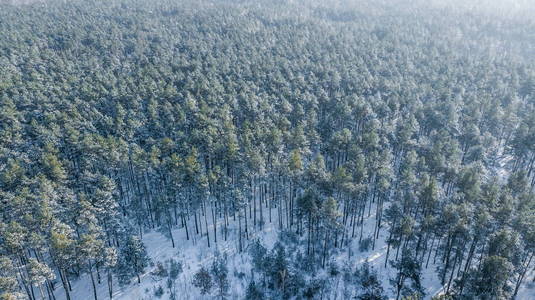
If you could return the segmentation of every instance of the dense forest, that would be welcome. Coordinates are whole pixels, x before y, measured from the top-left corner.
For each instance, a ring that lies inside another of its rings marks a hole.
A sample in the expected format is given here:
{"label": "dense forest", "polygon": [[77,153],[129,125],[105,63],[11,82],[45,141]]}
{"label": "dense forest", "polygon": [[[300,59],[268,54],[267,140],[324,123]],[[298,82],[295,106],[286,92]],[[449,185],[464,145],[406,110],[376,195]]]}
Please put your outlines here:
{"label": "dense forest", "polygon": [[[182,299],[180,288],[193,289],[203,296],[219,299],[335,299],[329,289],[343,290],[337,299],[516,299],[521,289],[535,279],[535,22],[524,13],[512,14],[429,4],[425,1],[351,1],[351,5],[332,1],[283,1],[89,0],[61,1],[51,0],[16,6],[10,0],[0,5],[0,300],[37,299],[95,300],[115,298],[115,291],[142,283],[147,272],[166,281],[146,298]],[[187,262],[176,259],[158,263],[147,253],[146,235],[156,232],[166,237],[166,245],[176,249],[188,245],[193,249],[215,249],[227,242],[235,256],[249,257],[248,272],[235,276],[226,264],[231,257],[220,253],[189,280],[179,280]],[[386,246],[382,266],[345,266],[339,258],[379,249],[379,242]],[[424,273],[436,279],[442,288],[436,295],[425,290]],[[257,236],[269,228],[275,230],[277,239],[272,246]],[[237,279],[247,283],[241,295],[230,292]],[[86,292],[75,289],[74,281],[89,281]],[[387,282],[377,279],[383,269],[393,271]],[[341,286],[333,287],[329,278],[340,278]]]}

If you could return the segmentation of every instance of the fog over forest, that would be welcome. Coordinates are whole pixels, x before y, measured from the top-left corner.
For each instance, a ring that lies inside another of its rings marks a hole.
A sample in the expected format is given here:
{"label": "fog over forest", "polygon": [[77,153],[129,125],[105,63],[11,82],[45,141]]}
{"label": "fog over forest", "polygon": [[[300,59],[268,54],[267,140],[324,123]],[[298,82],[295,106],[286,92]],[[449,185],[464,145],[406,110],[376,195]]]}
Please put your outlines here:
{"label": "fog over forest", "polygon": [[530,0],[269,0],[0,0],[0,300],[292,299],[427,300],[535,300],[535,2]]}

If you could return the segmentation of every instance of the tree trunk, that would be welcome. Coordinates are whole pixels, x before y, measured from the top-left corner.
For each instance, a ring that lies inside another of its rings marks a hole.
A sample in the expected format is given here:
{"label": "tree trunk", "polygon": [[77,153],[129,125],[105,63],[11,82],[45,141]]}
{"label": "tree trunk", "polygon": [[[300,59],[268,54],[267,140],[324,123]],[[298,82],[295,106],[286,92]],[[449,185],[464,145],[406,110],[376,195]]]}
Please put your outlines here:
{"label": "tree trunk", "polygon": [[175,243],[172,232],[172,223],[171,216],[168,210],[167,212],[168,216],[167,217],[167,224],[168,232],[170,239],[172,243],[172,248],[175,248]]}
{"label": "tree trunk", "polygon": [[238,213],[238,217],[239,233],[239,251],[241,254],[242,250],[242,241],[241,224],[241,216],[240,214],[242,213]]}
{"label": "tree trunk", "polygon": [[63,270],[58,268],[60,276],[64,289],[65,290],[66,300],[71,300],[70,293],[70,291],[69,286],[67,282],[66,275],[65,275]]}
{"label": "tree trunk", "polygon": [[93,275],[91,263],[88,263],[90,276],[92,285],[93,291],[94,300],[98,300],[96,288],[94,277]]}
{"label": "tree trunk", "polygon": [[108,270],[107,276],[108,290],[110,298],[111,299],[113,299],[113,280],[112,275],[109,269]]}
{"label": "tree trunk", "polygon": [[323,256],[322,261],[322,265],[323,269],[325,267],[325,263],[327,252],[328,236],[329,236],[328,231],[329,230],[326,230],[324,243]]}
{"label": "tree trunk", "polygon": [[519,289],[528,270],[532,260],[535,253],[534,251],[530,256],[529,254],[529,259],[527,259],[527,262],[525,266],[523,266],[521,273],[515,285],[514,293],[513,294],[512,299],[515,299],[518,293]]}
{"label": "tree trunk", "polygon": [[385,260],[385,268],[387,267],[388,259],[389,258],[390,246],[391,243],[390,242],[393,234],[393,230],[395,229],[391,228],[388,240],[387,241],[387,250]]}

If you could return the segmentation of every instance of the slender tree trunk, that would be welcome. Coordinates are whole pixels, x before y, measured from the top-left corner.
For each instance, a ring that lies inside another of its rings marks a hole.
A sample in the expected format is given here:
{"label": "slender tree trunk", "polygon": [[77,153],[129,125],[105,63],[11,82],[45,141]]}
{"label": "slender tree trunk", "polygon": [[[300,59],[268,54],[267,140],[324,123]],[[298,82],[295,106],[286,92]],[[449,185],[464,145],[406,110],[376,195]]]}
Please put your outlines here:
{"label": "slender tree trunk", "polygon": [[70,294],[70,290],[67,282],[66,277],[62,269],[58,268],[59,274],[60,274],[60,278],[62,282],[65,291],[66,299],[67,300],[71,300]]}
{"label": "slender tree trunk", "polygon": [[474,238],[471,244],[469,252],[465,265],[461,279],[459,290],[459,295],[462,295],[463,287],[464,289],[465,279],[466,275],[475,251],[476,246],[478,241],[478,237]]}
{"label": "slender tree trunk", "polygon": [[311,220],[311,214],[309,211],[308,224],[308,230],[307,247],[307,255],[310,254],[310,250],[311,236],[311,225],[312,227]]}
{"label": "slender tree trunk", "polygon": [[171,218],[172,218],[168,210],[167,212],[168,216],[167,217],[167,224],[168,232],[170,239],[172,243],[172,248],[175,248],[175,243],[172,232],[172,222]]}
{"label": "slender tree trunk", "polygon": [[448,244],[447,250],[445,254],[445,264],[444,269],[441,276],[441,284],[444,285],[446,274],[449,267],[450,261],[451,251],[453,247],[453,245],[455,241],[455,233],[453,237],[452,236]]}
{"label": "slender tree trunk", "polygon": [[262,183],[259,188],[259,210],[259,223],[261,230],[263,227],[263,222],[264,224],[263,215],[263,205],[265,194],[265,185],[266,184]]}
{"label": "slender tree trunk", "polygon": [[426,268],[427,270],[428,266],[430,260],[430,257],[432,253],[433,245],[434,247],[435,237],[433,237],[431,245],[429,250],[427,259],[426,264]]}
{"label": "slender tree trunk", "polygon": [[[204,214],[205,226],[207,237],[207,243],[209,249],[210,247],[210,241],[208,225],[207,218],[207,214],[206,203],[204,199],[203,200],[203,206]],[[214,225],[215,227],[215,224]]]}
{"label": "slender tree trunk", "polygon": [[393,233],[393,228],[391,228],[387,242],[387,250],[385,260],[385,268],[387,267],[389,255],[391,242],[390,243]]}
{"label": "slender tree trunk", "polygon": [[213,202],[210,206],[212,217],[213,226],[214,236],[214,242],[217,246],[217,220],[216,216],[217,212],[216,213],[217,207],[214,210],[214,206]]}
{"label": "slender tree trunk", "polygon": [[194,220],[195,224],[196,234],[199,234],[199,228],[197,218],[197,214],[198,213],[194,212]]}
{"label": "slender tree trunk", "polygon": [[446,294],[448,294],[450,290],[450,288],[454,275],[456,266],[460,256],[458,252],[460,252],[461,251],[457,251],[456,255],[455,255],[453,264],[452,269],[448,282],[446,290]]}
{"label": "slender tree trunk", "polygon": [[252,184],[252,193],[253,209],[254,213],[253,214],[253,228],[256,228],[257,222],[257,215],[256,198],[256,186],[254,178],[253,177]]}
{"label": "slender tree trunk", "polygon": [[50,300],[56,300],[55,294],[54,293],[54,289],[52,283],[47,278],[47,291],[49,299]]}
{"label": "slender tree trunk", "polygon": [[325,262],[327,254],[327,248],[329,233],[328,235],[328,230],[326,229],[324,244],[323,255],[322,262],[322,266],[324,269],[325,265]]}
{"label": "slender tree trunk", "polygon": [[108,290],[110,299],[113,299],[113,277],[110,270],[108,270],[107,274],[107,278]]}
{"label": "slender tree trunk", "polygon": [[96,288],[95,281],[93,274],[91,263],[88,263],[90,276],[92,285],[93,291],[94,300],[98,300]]}
{"label": "slender tree trunk", "polygon": [[238,213],[238,217],[239,233],[239,251],[241,254],[242,250],[242,241],[241,224],[241,216],[240,214],[242,213]]}
{"label": "slender tree trunk", "polygon": [[248,228],[247,211],[247,206],[244,206],[244,213],[245,217],[244,221],[245,225],[244,223],[245,227],[244,230],[246,239],[248,240]]}
{"label": "slender tree trunk", "polygon": [[400,272],[398,275],[398,280],[396,284],[397,289],[396,296],[396,300],[399,300],[400,296],[400,293],[403,286],[403,280],[404,282],[403,274],[402,276]]}
{"label": "slender tree trunk", "polygon": [[184,213],[181,214],[182,216],[183,221],[186,234],[186,237],[188,241],[189,239],[189,234],[187,220],[184,216]]}
{"label": "slender tree trunk", "polygon": [[519,289],[522,284],[524,278],[530,265],[535,253],[535,252],[533,252],[529,255],[529,259],[525,259],[527,260],[527,263],[526,264],[522,266],[522,270],[517,281],[515,285],[514,293],[513,294],[512,299],[515,299],[518,293]]}

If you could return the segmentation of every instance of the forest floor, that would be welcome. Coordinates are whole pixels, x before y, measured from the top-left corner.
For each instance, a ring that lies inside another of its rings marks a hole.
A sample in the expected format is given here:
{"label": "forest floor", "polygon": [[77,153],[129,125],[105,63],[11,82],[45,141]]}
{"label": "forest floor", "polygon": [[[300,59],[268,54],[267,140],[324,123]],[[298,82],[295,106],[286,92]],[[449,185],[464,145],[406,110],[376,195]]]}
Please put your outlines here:
{"label": "forest floor", "polygon": [[[173,235],[177,245],[173,248],[170,240],[161,233],[156,231],[149,232],[143,235],[143,241],[147,247],[147,251],[151,261],[151,265],[141,277],[141,284],[133,279],[131,284],[120,288],[115,280],[113,298],[119,300],[139,300],[158,299],[154,294],[155,290],[160,286],[166,291],[160,299],[168,300],[170,295],[166,285],[166,280],[150,274],[155,270],[157,262],[163,262],[172,258],[182,263],[183,271],[179,276],[175,284],[178,299],[182,300],[199,299],[212,299],[212,296],[203,296],[199,294],[199,290],[192,285],[193,275],[202,267],[209,268],[216,255],[227,255],[230,287],[228,299],[243,299],[247,285],[251,276],[251,263],[247,248],[251,241],[259,239],[267,249],[271,249],[278,239],[279,231],[275,217],[272,223],[266,222],[262,228],[249,233],[249,238],[244,240],[244,251],[238,252],[237,225],[230,223],[227,242],[223,240],[222,227],[218,223],[218,242],[214,244],[212,223],[209,227],[211,248],[207,247],[206,232],[202,237],[198,235],[190,235],[190,240],[186,240],[185,230],[181,228],[173,229]],[[395,270],[389,265],[385,266],[387,246],[385,242],[389,231],[383,227],[376,242],[375,250],[359,252],[358,238],[354,238],[348,246],[334,254],[333,258],[340,266],[349,267],[353,270],[367,260],[376,271],[385,291],[392,299],[395,295],[389,280],[395,276]],[[425,288],[426,299],[441,293],[443,289],[436,273],[436,266],[433,262],[434,251],[431,256],[428,268],[423,265],[422,273],[423,277],[422,284]],[[73,282],[72,299],[89,300],[94,299],[90,278],[85,275]],[[323,299],[345,299],[344,289],[353,291],[355,286],[344,287],[344,282],[341,274],[330,279],[333,288],[329,295],[324,295]],[[517,298],[519,300],[527,300],[534,299],[535,291],[535,284],[532,280],[535,272],[531,272],[528,277]],[[363,237],[372,236],[376,219],[373,214],[364,220]],[[104,277],[102,281],[97,287],[98,299],[109,299],[107,284]],[[58,300],[65,299],[64,290],[59,287],[55,294]],[[390,259],[396,255],[396,249],[390,249]],[[276,208],[271,212],[276,216]]]}

